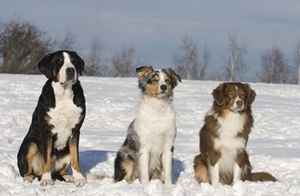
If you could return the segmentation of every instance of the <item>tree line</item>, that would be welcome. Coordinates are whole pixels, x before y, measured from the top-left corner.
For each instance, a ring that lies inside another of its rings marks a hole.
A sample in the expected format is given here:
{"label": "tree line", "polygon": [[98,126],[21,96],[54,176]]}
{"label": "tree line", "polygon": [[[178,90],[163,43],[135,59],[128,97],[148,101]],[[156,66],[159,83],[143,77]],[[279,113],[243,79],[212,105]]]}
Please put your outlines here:
{"label": "tree line", "polygon": [[[47,37],[47,33],[36,26],[28,22],[24,22],[17,19],[13,19],[7,22],[0,21],[0,59],[2,62],[0,65],[0,73],[38,74],[37,64],[40,59],[57,48],[61,50],[74,50],[74,46],[76,42],[76,37],[71,29],[67,29],[65,36],[60,40]],[[216,69],[211,63],[211,54],[207,43],[203,44],[200,53],[199,44],[191,37],[186,35],[182,37],[180,46],[177,52],[174,53],[173,60],[174,68],[183,79],[194,80],[213,80],[236,81],[243,81],[242,76],[251,68],[251,64],[247,62],[246,57],[248,50],[248,46],[245,41],[239,39],[237,33],[234,31],[228,34],[228,42],[226,54],[223,58],[223,62],[222,66]],[[103,44],[100,38],[96,36],[91,39],[89,54],[82,57],[85,59],[86,67],[84,74],[89,76],[112,77],[128,77],[135,76],[135,67],[145,65],[136,54],[134,46],[127,47],[123,47],[120,51],[116,51],[110,60],[104,59],[104,53]],[[267,83],[285,83],[300,84],[300,41],[294,48],[293,61],[291,65],[283,52],[279,47],[274,45],[268,50],[261,52],[260,61],[260,70],[252,80]]]}

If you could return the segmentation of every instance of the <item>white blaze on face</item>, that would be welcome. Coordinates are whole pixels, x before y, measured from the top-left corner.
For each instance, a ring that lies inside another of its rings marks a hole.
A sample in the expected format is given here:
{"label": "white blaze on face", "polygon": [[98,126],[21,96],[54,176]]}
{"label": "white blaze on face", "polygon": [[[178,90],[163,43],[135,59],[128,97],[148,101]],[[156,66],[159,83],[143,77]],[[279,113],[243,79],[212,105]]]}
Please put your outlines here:
{"label": "white blaze on face", "polygon": [[[244,102],[237,94],[237,98],[236,96],[234,103],[230,108],[232,111],[240,111],[244,109]],[[239,101],[242,101],[242,105],[240,106],[237,105],[238,100]],[[236,85],[236,91],[238,95],[238,88]]]}
{"label": "white blaze on face", "polygon": [[167,85],[164,79],[164,74],[160,69],[159,72],[159,88],[160,90],[160,86],[163,85]]}
{"label": "white blaze on face", "polygon": [[157,97],[159,98],[163,96],[165,96],[165,94],[166,90],[163,94],[161,88],[162,85],[166,85],[167,87],[167,85],[164,78],[165,78],[164,75],[164,73],[159,69],[156,70],[159,71],[159,75],[158,73],[159,77],[158,85],[157,89],[158,87],[158,92],[159,92]]}
{"label": "white blaze on face", "polygon": [[67,81],[67,69],[70,68],[74,68],[75,72],[74,74],[74,78],[73,81],[76,81],[77,79],[77,73],[74,65],[72,64],[69,54],[65,52],[63,52],[64,59],[64,63],[61,68],[59,72],[60,77],[59,78],[59,82],[62,83],[66,83]]}

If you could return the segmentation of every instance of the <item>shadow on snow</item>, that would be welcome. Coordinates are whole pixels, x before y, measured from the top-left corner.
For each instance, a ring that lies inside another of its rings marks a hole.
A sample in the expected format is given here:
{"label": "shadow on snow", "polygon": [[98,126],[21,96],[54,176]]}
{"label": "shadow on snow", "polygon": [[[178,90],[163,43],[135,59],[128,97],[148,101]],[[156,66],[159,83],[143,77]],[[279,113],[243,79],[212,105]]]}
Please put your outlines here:
{"label": "shadow on snow", "polygon": [[[87,173],[98,164],[102,162],[107,162],[108,160],[108,154],[111,153],[115,153],[111,151],[91,150],[90,150],[88,151],[79,152],[80,164],[82,172],[83,173]],[[173,158],[173,162],[172,179],[173,183],[176,183],[179,177],[181,172],[184,171],[184,167],[183,162],[177,159]]]}

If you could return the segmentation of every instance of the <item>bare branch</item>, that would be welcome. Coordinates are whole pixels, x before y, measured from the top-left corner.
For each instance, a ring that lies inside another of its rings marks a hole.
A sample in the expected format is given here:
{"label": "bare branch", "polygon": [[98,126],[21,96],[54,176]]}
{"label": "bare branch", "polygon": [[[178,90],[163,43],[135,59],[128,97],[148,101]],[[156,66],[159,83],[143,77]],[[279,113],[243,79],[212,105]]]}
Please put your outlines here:
{"label": "bare branch", "polygon": [[27,22],[22,22],[19,20],[14,19],[6,23],[1,23],[0,38],[0,54],[2,58],[2,67],[1,72],[8,73],[40,73],[37,69],[37,65],[38,61],[46,55],[50,51],[54,44],[54,42],[47,38],[45,38],[46,33],[35,26]]}
{"label": "bare branch", "polygon": [[229,34],[228,56],[226,63],[226,69],[229,76],[229,81],[234,81],[235,79],[236,81],[235,76],[241,77],[240,76],[243,71],[246,72],[247,70],[247,66],[248,64],[245,58],[245,56],[247,53],[247,46],[243,41],[239,42],[238,43],[238,38],[236,32],[234,31],[234,32]]}

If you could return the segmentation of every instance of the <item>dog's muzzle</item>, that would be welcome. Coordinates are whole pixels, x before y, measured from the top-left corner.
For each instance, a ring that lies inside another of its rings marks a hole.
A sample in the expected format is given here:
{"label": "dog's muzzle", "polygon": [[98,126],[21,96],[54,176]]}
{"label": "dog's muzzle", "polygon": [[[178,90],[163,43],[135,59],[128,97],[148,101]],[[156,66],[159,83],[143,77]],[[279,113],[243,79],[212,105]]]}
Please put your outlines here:
{"label": "dog's muzzle", "polygon": [[72,80],[74,79],[75,75],[75,69],[73,68],[67,68],[66,72],[67,80],[67,81]]}

